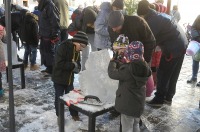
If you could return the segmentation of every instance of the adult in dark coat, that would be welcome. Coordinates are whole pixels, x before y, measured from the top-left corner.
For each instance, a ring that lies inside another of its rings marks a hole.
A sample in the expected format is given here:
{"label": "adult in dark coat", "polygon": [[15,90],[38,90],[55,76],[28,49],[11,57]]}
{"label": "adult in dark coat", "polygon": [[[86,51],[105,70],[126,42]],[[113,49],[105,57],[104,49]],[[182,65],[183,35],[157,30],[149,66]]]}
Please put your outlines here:
{"label": "adult in dark coat", "polygon": [[145,20],[140,17],[136,16],[123,16],[123,14],[119,11],[114,11],[110,13],[108,22],[110,27],[109,30],[109,34],[112,35],[113,33],[114,32],[118,34],[117,36],[110,36],[111,38],[111,42],[115,42],[114,41],[119,34],[123,34],[129,38],[129,42],[136,41],[141,41],[144,45],[144,55],[145,61],[149,63],[151,59],[152,52],[155,46],[155,40],[154,36]]}
{"label": "adult in dark coat", "polygon": [[30,54],[30,60],[31,64],[30,66],[30,70],[38,70],[39,68],[39,67],[36,63],[37,52],[38,42],[39,44],[38,33],[38,17],[35,15],[31,13],[26,13],[22,22],[21,30],[21,34],[22,40],[26,43],[24,44],[25,50],[23,62],[26,68],[28,64],[28,58]]}
{"label": "adult in dark coat", "polygon": [[169,103],[171,104],[173,96],[175,95],[176,87],[176,85],[182,65],[186,48],[186,45],[188,42],[184,32],[181,28],[176,22],[171,20],[171,17],[165,14],[161,14],[149,8],[149,2],[145,0],[142,0],[138,5],[138,9],[137,11],[138,15],[143,16],[145,20],[146,20],[154,35],[156,39],[156,44],[161,47],[162,53],[162,54],[159,67],[157,73],[157,90],[155,94],[155,97],[147,104],[154,106],[159,106],[163,105],[164,102]]}
{"label": "adult in dark coat", "polygon": [[39,33],[41,41],[40,42],[41,61],[41,63],[45,65],[46,67],[46,68],[43,72],[50,73],[46,76],[48,76],[52,73],[53,65],[55,50],[55,43],[57,43],[59,39],[60,29],[60,27],[59,22],[60,22],[59,17],[59,11],[55,5],[51,0],[37,0],[39,4],[38,6],[38,10],[41,12],[39,18]]}

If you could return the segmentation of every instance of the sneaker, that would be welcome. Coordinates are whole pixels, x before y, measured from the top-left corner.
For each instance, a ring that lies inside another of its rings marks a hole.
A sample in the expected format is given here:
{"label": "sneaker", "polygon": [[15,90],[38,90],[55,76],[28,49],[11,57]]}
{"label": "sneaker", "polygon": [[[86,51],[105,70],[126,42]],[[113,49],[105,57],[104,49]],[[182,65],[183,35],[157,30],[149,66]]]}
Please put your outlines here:
{"label": "sneaker", "polygon": [[196,86],[200,87],[200,80],[196,85]]}
{"label": "sneaker", "polygon": [[80,121],[80,117],[78,116],[72,116],[72,119],[75,121]]}
{"label": "sneaker", "polygon": [[150,106],[159,107],[163,105],[164,103],[164,101],[161,101],[157,99],[155,97],[150,101],[146,102],[146,104]]}
{"label": "sneaker", "polygon": [[0,91],[0,96],[1,98],[4,94],[4,90],[2,88]]}
{"label": "sneaker", "polygon": [[39,65],[35,64],[30,66],[30,70],[33,71],[38,70],[40,68]]}
{"label": "sneaker", "polygon": [[51,76],[51,74],[48,74],[44,75],[44,78],[50,78]]}
{"label": "sneaker", "polygon": [[196,83],[197,82],[197,78],[192,78],[188,80],[187,79],[187,83]]}
{"label": "sneaker", "polygon": [[172,101],[170,100],[166,100],[165,98],[164,103],[164,104],[171,105],[172,103]]}

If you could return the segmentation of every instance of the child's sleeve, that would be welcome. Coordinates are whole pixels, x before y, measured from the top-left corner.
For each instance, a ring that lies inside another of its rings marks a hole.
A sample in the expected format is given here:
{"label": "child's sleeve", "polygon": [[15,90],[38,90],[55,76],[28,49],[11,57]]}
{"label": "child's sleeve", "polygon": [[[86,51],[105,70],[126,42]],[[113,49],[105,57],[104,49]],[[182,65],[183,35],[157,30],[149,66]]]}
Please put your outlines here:
{"label": "child's sleeve", "polygon": [[118,68],[117,67],[117,63],[114,61],[110,61],[108,68],[108,74],[111,79],[118,80],[125,80],[129,79],[128,73],[129,74],[127,67],[128,69],[128,67],[123,66],[123,65]]}
{"label": "child's sleeve", "polygon": [[57,52],[55,58],[55,63],[56,67],[63,70],[72,71],[74,69],[75,65],[74,66],[73,62],[65,61],[67,60],[66,57],[66,53],[67,53],[65,49],[66,48],[59,47],[57,50]]}

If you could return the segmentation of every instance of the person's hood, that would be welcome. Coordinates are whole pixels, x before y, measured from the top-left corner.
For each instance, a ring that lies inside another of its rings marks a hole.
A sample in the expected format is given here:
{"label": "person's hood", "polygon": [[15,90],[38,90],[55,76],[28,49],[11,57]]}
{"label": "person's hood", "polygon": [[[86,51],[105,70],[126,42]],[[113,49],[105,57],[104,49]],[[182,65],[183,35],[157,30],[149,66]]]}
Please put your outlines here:
{"label": "person's hood", "polygon": [[49,2],[50,4],[51,0],[40,0],[39,4],[38,5],[38,9],[39,11],[43,11],[44,8]]}
{"label": "person's hood", "polygon": [[142,81],[146,80],[151,76],[151,72],[150,68],[146,62],[142,61],[137,61],[139,62],[132,62],[130,66],[130,72],[133,77],[138,81]]}
{"label": "person's hood", "polygon": [[103,11],[111,11],[111,6],[110,2],[103,2],[100,6],[100,10]]}

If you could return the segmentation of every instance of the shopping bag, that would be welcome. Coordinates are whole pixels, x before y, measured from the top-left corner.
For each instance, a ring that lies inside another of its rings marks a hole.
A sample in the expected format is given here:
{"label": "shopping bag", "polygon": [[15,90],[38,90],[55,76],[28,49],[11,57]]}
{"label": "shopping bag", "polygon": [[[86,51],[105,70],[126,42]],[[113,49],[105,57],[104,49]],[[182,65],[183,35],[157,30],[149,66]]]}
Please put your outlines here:
{"label": "shopping bag", "polygon": [[150,97],[154,89],[154,82],[152,74],[148,79],[146,85],[146,97]]}

